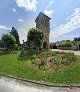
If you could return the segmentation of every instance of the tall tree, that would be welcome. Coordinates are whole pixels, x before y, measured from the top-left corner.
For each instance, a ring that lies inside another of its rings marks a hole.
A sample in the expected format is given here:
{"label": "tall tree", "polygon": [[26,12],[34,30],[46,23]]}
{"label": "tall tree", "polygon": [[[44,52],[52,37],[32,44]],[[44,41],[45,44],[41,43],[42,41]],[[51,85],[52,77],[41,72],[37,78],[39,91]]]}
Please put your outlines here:
{"label": "tall tree", "polygon": [[19,36],[17,31],[13,26],[10,33],[10,34],[14,36],[16,40],[16,42],[19,46],[20,45]]}
{"label": "tall tree", "polygon": [[27,40],[29,45],[32,45],[37,49],[41,48],[43,40],[44,34],[42,30],[35,28],[31,28],[28,33]]}

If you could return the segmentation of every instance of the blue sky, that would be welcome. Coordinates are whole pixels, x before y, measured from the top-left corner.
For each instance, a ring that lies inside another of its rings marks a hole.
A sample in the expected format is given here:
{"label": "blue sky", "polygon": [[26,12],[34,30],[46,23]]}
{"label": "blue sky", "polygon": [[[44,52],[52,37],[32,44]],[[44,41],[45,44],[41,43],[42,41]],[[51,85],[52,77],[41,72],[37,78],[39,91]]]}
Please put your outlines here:
{"label": "blue sky", "polygon": [[38,12],[42,12],[46,15],[50,17],[51,17],[50,24],[50,38],[49,36],[50,42],[60,41],[61,40],[66,40],[68,39],[73,40],[73,38],[78,37],[80,37],[80,0],[0,0],[0,37],[3,35],[1,34],[8,33],[11,28],[11,27],[15,27],[18,31],[20,37],[20,41],[25,40],[26,42],[27,38],[27,33],[30,28],[35,27],[35,20],[37,16],[40,13]]}

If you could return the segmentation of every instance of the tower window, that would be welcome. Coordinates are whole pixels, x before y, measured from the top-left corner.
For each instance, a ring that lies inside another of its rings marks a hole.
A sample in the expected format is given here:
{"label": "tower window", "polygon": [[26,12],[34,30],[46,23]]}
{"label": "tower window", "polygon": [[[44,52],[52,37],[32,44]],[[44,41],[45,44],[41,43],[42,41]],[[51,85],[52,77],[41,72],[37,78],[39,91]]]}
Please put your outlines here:
{"label": "tower window", "polygon": [[45,20],[48,20],[46,19],[48,18],[44,17]]}

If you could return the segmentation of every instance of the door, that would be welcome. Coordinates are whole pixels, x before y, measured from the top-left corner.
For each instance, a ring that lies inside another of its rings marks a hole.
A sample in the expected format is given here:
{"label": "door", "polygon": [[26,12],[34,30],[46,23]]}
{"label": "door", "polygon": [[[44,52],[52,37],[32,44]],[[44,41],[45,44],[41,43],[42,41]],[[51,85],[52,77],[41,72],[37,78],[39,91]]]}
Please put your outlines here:
{"label": "door", "polygon": [[47,42],[44,42],[43,44],[43,48],[46,49],[47,47]]}

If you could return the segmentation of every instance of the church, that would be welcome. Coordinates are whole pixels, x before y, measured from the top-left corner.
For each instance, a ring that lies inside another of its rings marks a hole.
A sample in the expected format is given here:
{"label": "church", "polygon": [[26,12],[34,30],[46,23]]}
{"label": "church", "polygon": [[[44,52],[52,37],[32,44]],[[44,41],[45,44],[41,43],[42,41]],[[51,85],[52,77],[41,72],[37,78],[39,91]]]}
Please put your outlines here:
{"label": "church", "polygon": [[41,29],[44,33],[43,43],[43,47],[44,49],[48,49],[49,47],[49,41],[50,27],[50,19],[52,18],[50,18],[46,15],[44,13],[40,12],[35,21],[36,23],[36,28]]}

